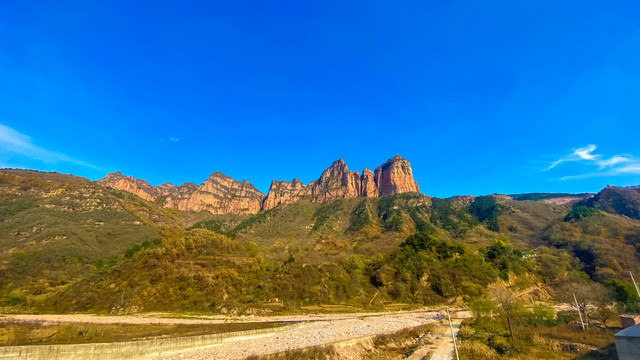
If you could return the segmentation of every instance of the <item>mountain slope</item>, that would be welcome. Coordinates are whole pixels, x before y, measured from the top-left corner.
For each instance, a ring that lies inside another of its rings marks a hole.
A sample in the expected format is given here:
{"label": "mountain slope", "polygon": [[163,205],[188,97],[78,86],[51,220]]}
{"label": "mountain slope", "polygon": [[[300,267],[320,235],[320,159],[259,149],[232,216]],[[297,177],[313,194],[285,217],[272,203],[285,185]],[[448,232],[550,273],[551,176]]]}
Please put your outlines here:
{"label": "mountain slope", "polygon": [[[533,196],[540,200],[524,200],[502,195],[435,198],[413,192],[371,197],[344,197],[320,202],[309,196],[253,214],[218,214],[163,208],[157,198],[151,202],[125,191],[111,189],[82,178],[67,175],[18,170],[4,170],[0,172],[0,303],[12,311],[50,311],[134,312],[139,311],[267,312],[320,304],[345,304],[382,309],[396,303],[433,304],[482,296],[490,284],[506,284],[517,290],[539,288],[541,296],[555,296],[568,283],[589,281],[626,290],[628,271],[640,270],[640,220],[632,219],[636,192],[609,187],[593,198],[577,202],[548,202],[554,195]],[[351,174],[338,163],[339,174]],[[335,185],[329,175],[328,189]]]}
{"label": "mountain slope", "polygon": [[42,299],[80,279],[91,270],[96,261],[124,253],[131,246],[170,234],[180,228],[179,220],[158,206],[123,191],[109,190],[85,179],[67,175],[17,170],[1,170],[0,175],[0,288],[4,288],[5,293],[11,293],[12,289],[22,289],[13,295],[20,298],[21,292],[36,294]]}

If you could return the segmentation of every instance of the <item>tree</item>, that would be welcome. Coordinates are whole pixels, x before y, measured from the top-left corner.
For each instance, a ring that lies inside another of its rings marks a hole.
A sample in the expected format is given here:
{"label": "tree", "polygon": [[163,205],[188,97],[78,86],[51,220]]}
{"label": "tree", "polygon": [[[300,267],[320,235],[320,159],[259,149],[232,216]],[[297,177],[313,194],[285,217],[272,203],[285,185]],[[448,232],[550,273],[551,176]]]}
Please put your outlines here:
{"label": "tree", "polygon": [[[594,282],[582,281],[576,282],[569,282],[560,287],[558,296],[561,301],[573,303],[577,300],[578,310],[583,314],[585,323],[588,327],[590,313],[588,310],[588,305],[591,304],[597,307],[612,301],[611,298],[606,288],[602,285]],[[604,311],[601,315],[605,315]]]}
{"label": "tree", "polygon": [[498,288],[492,291],[492,295],[503,310],[505,314],[507,321],[511,338],[514,339],[514,336],[512,324],[512,319],[514,315],[515,311],[518,306],[515,295],[507,288]]}

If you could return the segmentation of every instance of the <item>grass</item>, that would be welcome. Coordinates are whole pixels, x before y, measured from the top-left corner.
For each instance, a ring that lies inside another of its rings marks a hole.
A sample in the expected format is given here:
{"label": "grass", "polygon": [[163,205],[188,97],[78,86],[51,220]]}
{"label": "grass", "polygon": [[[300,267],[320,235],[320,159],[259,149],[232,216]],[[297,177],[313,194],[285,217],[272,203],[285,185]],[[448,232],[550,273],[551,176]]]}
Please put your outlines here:
{"label": "grass", "polygon": [[191,336],[222,333],[257,329],[272,328],[284,325],[283,323],[233,323],[211,324],[179,324],[175,325],[155,324],[96,324],[88,323],[54,324],[43,322],[22,322],[11,321],[0,323],[0,346],[28,345],[70,344],[93,343],[103,343],[142,340],[161,338]]}
{"label": "grass", "polygon": [[354,312],[362,309],[358,308],[354,306],[346,305],[311,305],[307,306],[300,306],[300,310],[304,311],[319,312]]}
{"label": "grass", "polygon": [[[579,331],[575,324],[563,324],[551,327],[543,326],[536,327],[532,326],[519,327],[513,332],[517,335],[510,348],[502,355],[482,341],[465,339],[459,340],[459,347],[461,359],[473,359],[482,360],[486,359],[517,360],[551,359],[567,360],[571,359],[590,360],[596,360],[615,359],[616,357],[613,334],[620,329],[611,329],[607,330],[593,326],[586,331]],[[468,332],[463,323],[463,329],[461,333]]]}
{"label": "grass", "polygon": [[338,354],[334,346],[330,345],[325,346],[318,346],[300,349],[289,350],[274,354],[260,356],[256,355],[248,357],[246,360],[285,360],[289,359],[308,360],[329,360],[338,358]]}

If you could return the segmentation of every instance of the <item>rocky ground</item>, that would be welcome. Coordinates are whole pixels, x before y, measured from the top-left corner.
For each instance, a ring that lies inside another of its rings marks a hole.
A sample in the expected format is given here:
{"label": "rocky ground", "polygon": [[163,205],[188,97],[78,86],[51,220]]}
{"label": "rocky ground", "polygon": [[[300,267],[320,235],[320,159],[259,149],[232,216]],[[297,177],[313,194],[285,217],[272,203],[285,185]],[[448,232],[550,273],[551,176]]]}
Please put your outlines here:
{"label": "rocky ground", "polygon": [[[48,322],[53,323],[144,324],[210,324],[236,322],[304,322],[301,326],[291,330],[246,340],[242,340],[174,353],[162,354],[164,359],[243,359],[251,356],[271,354],[294,349],[347,342],[351,340],[366,339],[370,342],[372,337],[435,322],[443,319],[443,312],[424,310],[419,311],[399,312],[296,315],[274,316],[243,316],[237,317],[216,315],[180,316],[165,314],[153,314],[118,316],[103,316],[84,314],[46,315],[26,315],[12,314],[0,315],[0,321]],[[417,359],[434,352],[446,353],[453,347],[449,336],[441,336],[448,334],[448,328],[441,325],[436,333],[431,335],[433,341],[427,346],[421,346],[413,357]],[[362,356],[362,351],[353,351],[349,358],[358,359]],[[456,317],[467,317],[471,315],[467,312],[459,312]]]}
{"label": "rocky ground", "polygon": [[413,312],[409,313],[387,313],[383,315],[377,314],[373,316],[362,315],[339,318],[345,315],[331,315],[335,317],[306,323],[302,327],[289,331],[255,339],[237,341],[232,343],[223,344],[165,355],[164,359],[242,359],[250,356],[270,354],[287,350],[334,343],[342,341],[392,332],[403,329],[431,323],[440,319],[442,315],[436,312]]}

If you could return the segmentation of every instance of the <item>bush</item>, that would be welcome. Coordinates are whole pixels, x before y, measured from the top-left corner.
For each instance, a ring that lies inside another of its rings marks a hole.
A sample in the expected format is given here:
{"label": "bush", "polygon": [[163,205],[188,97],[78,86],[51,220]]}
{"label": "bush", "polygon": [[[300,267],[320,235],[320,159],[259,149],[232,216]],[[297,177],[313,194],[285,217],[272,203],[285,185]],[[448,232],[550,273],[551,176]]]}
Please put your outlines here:
{"label": "bush", "polygon": [[500,206],[497,202],[495,196],[481,196],[476,198],[469,208],[469,212],[473,215],[476,216],[479,221],[485,223],[488,229],[494,231],[499,231],[498,222],[498,215],[502,212],[502,208]]}
{"label": "bush", "polygon": [[466,340],[462,340],[457,343],[462,359],[489,360],[498,359],[499,355],[494,349],[483,343],[478,341]]}
{"label": "bush", "polygon": [[577,205],[574,205],[571,211],[565,216],[564,220],[565,222],[573,220],[577,220],[588,217],[594,215],[597,211],[596,209],[582,205],[581,205],[575,204]]}

